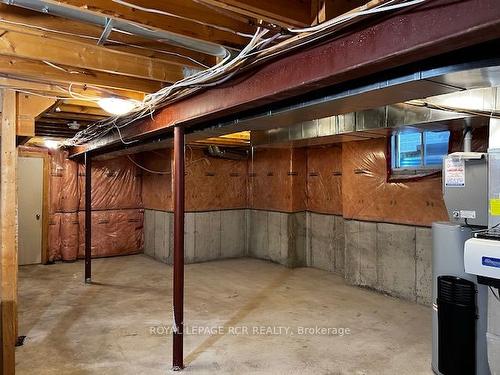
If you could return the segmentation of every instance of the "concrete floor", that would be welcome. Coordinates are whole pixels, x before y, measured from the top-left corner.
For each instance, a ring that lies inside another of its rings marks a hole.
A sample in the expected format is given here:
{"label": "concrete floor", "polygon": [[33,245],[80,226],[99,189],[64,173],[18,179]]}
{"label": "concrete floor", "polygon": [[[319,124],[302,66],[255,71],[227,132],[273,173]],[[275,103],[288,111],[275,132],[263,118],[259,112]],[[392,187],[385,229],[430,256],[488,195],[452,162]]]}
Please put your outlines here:
{"label": "concrete floor", "polygon": [[[370,291],[346,285],[342,278],[327,272],[309,268],[289,269],[268,262],[250,259],[238,259],[186,265],[186,298],[185,319],[191,331],[185,338],[186,368],[184,373],[203,374],[216,373],[231,374],[430,374],[431,332],[431,312],[429,308],[405,302]],[[171,335],[162,336],[160,327],[171,325],[171,288],[172,268],[142,255],[94,260],[94,285],[82,285],[83,262],[45,266],[25,266],[20,269],[19,295],[20,299],[20,334],[28,336],[25,345],[17,349],[17,374],[164,374],[170,372],[171,350]],[[300,327],[349,328],[350,334],[299,334]],[[206,331],[194,335],[194,330],[216,329],[220,327],[227,333],[210,335]],[[263,329],[263,335],[253,330]]]}

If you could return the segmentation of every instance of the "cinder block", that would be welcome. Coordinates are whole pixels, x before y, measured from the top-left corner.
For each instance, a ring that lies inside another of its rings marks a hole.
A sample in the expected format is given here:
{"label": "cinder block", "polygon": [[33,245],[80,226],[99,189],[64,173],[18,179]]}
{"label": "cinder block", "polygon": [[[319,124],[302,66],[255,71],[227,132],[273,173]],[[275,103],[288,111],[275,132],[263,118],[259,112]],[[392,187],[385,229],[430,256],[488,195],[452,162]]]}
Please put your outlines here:
{"label": "cinder block", "polygon": [[268,248],[268,212],[259,210],[250,210],[249,215],[249,254],[254,257],[261,259],[269,259]]}
{"label": "cinder block", "polygon": [[311,213],[310,220],[310,229],[311,253],[311,265],[316,268],[322,269],[328,271],[333,271],[334,258],[333,249],[334,245],[333,242],[334,220],[335,220],[334,216]]}
{"label": "cinder block", "polygon": [[145,254],[150,255],[148,256],[154,257],[155,247],[155,214],[153,210],[148,210],[146,209],[144,213],[144,250]]}
{"label": "cinder block", "polygon": [[155,231],[155,246],[154,257],[158,260],[166,263],[169,255],[169,242],[168,244],[170,234],[169,229],[167,217],[167,213],[162,211],[154,211]]}
{"label": "cinder block", "polygon": [[422,304],[429,305],[431,304],[432,296],[431,298],[432,290],[432,228],[416,228],[416,294],[417,302]]}
{"label": "cinder block", "polygon": [[270,260],[280,263],[282,260],[281,251],[282,253],[281,244],[284,236],[285,238],[287,233],[283,233],[283,236],[282,235],[282,226],[281,222],[283,214],[279,212],[274,212],[270,211],[268,214],[268,256]]}
{"label": "cinder block", "polygon": [[344,218],[341,216],[335,216],[334,219],[333,244],[333,255],[334,262],[333,267],[333,271],[343,276],[344,276],[345,264],[345,243],[344,222]]}
{"label": "cinder block", "polygon": [[415,227],[400,225],[379,223],[377,226],[377,234],[376,241],[379,252],[378,263],[378,277],[379,281],[378,286],[381,290],[396,296],[404,298],[409,300],[416,301],[416,295],[415,286],[416,282],[415,275],[416,264]]}
{"label": "cinder block", "polygon": [[246,225],[245,210],[228,210],[226,211],[221,211],[221,257],[225,258],[240,257],[245,255],[245,246],[246,240],[245,236],[246,230]]}
{"label": "cinder block", "polygon": [[200,212],[195,214],[195,255],[194,260],[197,262],[220,258],[221,252],[221,215],[220,211],[214,211],[210,212]]}
{"label": "cinder block", "polygon": [[345,246],[345,275],[346,281],[352,284],[356,285],[360,285],[360,257],[359,240],[360,222],[353,220],[344,220]]}
{"label": "cinder block", "polygon": [[359,284],[362,285],[377,288],[378,283],[377,264],[378,255],[377,240],[377,224],[370,222],[359,222],[358,242],[359,252]]}

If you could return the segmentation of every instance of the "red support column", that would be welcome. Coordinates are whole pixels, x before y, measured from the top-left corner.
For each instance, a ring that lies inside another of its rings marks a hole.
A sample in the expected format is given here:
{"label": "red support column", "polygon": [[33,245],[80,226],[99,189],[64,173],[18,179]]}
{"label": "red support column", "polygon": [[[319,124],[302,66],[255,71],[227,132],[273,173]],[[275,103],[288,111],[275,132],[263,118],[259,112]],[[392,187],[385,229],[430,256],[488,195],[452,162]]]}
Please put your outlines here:
{"label": "red support column", "polygon": [[183,321],[184,287],[184,226],[185,204],[185,159],[184,128],[175,126],[174,131],[174,237],[173,294],[173,308],[174,312],[173,333],[173,370],[178,371],[184,369],[183,358]]}
{"label": "red support column", "polygon": [[87,153],[85,153],[85,283],[91,283],[91,235],[92,231],[91,222],[91,156]]}

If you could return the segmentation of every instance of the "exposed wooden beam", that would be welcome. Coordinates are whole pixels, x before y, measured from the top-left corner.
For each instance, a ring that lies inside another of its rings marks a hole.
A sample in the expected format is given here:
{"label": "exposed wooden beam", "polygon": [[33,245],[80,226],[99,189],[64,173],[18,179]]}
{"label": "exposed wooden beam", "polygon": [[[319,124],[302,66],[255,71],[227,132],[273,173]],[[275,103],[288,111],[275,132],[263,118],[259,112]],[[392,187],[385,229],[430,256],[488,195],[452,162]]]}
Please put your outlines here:
{"label": "exposed wooden beam", "polygon": [[48,36],[42,32],[22,27],[2,24],[0,28],[0,55],[24,58],[81,68],[134,77],[166,82],[174,82],[184,77],[181,66],[171,64],[163,60],[155,59],[107,49],[103,47],[57,37]]}
{"label": "exposed wooden beam", "polygon": [[321,23],[340,15],[352,10],[365,4],[368,0],[311,0],[311,9],[312,23],[314,24]]}
{"label": "exposed wooden beam", "polygon": [[17,160],[16,137],[16,93],[11,90],[4,90],[3,97],[1,132],[1,160],[2,164],[0,182],[0,197],[1,243],[0,247],[1,275],[1,327],[2,363],[3,375],[15,375],[15,345],[17,338],[17,271],[18,267],[17,250],[17,193],[16,180]]}
{"label": "exposed wooden beam", "polygon": [[[67,19],[62,19],[58,17],[9,5],[0,4],[0,24],[13,24],[24,25],[29,28],[41,30],[50,34],[59,34],[75,40],[95,44],[102,33],[103,29],[102,27]],[[216,63],[215,57],[176,46],[160,41],[148,39],[138,36],[113,31],[109,37],[105,47],[109,49],[115,49],[136,54],[142,54],[154,58],[160,58],[165,59],[174,64],[198,67],[201,66],[188,58],[190,58],[203,64],[210,66]]]}
{"label": "exposed wooden beam", "polygon": [[[226,16],[215,13],[209,9],[197,6],[194,2],[185,0],[163,1],[127,0],[127,3],[135,4],[140,7],[158,10],[178,16],[176,17],[145,11],[128,6],[119,4],[109,0],[95,0],[91,2],[84,0],[66,0],[62,1],[44,0],[44,2],[62,4],[88,12],[96,12],[105,14],[111,18],[118,18],[127,20],[147,26],[198,39],[232,47],[239,47],[247,43],[248,39],[238,35],[234,32],[251,34],[255,31],[254,27]],[[230,32],[184,19],[187,18],[197,20],[236,31]]]}
{"label": "exposed wooden beam", "polygon": [[111,116],[107,115],[95,115],[83,113],[74,113],[60,112],[57,112],[53,113],[46,113],[42,116],[45,118],[52,119],[65,119],[70,121],[72,120],[97,121]]}
{"label": "exposed wooden beam", "polygon": [[102,116],[109,117],[109,115],[102,109],[91,106],[78,105],[66,104],[63,103],[58,105],[54,109],[54,113],[59,114],[84,114],[94,116]]}
{"label": "exposed wooden beam", "polygon": [[[450,3],[446,0],[434,0],[432,6],[420,5],[417,10],[389,14],[377,23],[359,23],[356,29],[321,44],[305,48],[272,61],[255,71],[245,79],[225,82],[224,86],[207,90],[165,107],[156,112],[154,119],[143,119],[123,128],[120,135],[114,132],[81,146],[72,147],[71,156],[75,157],[89,151],[104,153],[122,147],[122,140],[141,140],[148,142],[170,133],[174,126],[198,127],[203,128],[203,124],[225,121],[247,111],[259,109],[268,111],[272,104],[294,99],[316,90],[337,87],[357,79],[371,77],[375,74],[468,47],[500,38],[500,10],[497,0],[471,0]],[[426,30],[420,33],[406,33],[404,38],[394,38],[394,30]],[[237,131],[241,126],[228,126],[228,131]],[[437,29],[428,26],[439,23]],[[458,15],[452,19],[449,14]]]}
{"label": "exposed wooden beam", "polygon": [[18,136],[23,136],[30,137],[35,135],[35,118],[50,107],[57,101],[53,98],[49,98],[23,93],[17,93],[17,122],[16,127]]}
{"label": "exposed wooden beam", "polygon": [[264,0],[199,0],[203,3],[233,12],[251,17],[252,18],[285,27],[294,26],[305,26],[311,24],[311,4],[310,0],[276,0],[272,1]]}
{"label": "exposed wooden beam", "polygon": [[96,71],[93,71],[88,69],[74,68],[62,65],[51,66],[43,62],[34,60],[5,56],[0,55],[0,74],[38,80],[42,79],[46,81],[61,83],[78,83],[104,87],[115,89],[123,89],[146,93],[151,93],[157,91],[163,86],[161,82]]}
{"label": "exposed wooden beam", "polygon": [[[29,80],[14,78],[0,76],[0,88],[4,88],[13,89],[19,91],[26,91],[30,93],[62,98],[71,100],[75,100],[68,93],[69,86],[65,84],[55,84],[43,82],[36,82]],[[115,95],[137,100],[143,100],[144,94],[133,91],[118,90],[114,89],[106,90],[101,91],[99,88],[89,88],[84,85],[74,85],[71,90],[74,94],[78,94],[87,97],[103,97],[111,95]],[[94,103],[89,101],[89,105],[94,105]]]}

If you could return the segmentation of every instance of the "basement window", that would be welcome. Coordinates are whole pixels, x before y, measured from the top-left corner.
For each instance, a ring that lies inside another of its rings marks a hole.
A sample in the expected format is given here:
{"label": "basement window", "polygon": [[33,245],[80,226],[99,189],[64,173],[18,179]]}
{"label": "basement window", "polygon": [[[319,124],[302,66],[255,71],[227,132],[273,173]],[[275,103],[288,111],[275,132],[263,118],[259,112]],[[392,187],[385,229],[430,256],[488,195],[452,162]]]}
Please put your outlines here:
{"label": "basement window", "polygon": [[399,132],[391,136],[391,170],[394,175],[413,175],[424,174],[441,170],[443,157],[449,153],[450,131],[424,131],[422,132]]}

